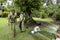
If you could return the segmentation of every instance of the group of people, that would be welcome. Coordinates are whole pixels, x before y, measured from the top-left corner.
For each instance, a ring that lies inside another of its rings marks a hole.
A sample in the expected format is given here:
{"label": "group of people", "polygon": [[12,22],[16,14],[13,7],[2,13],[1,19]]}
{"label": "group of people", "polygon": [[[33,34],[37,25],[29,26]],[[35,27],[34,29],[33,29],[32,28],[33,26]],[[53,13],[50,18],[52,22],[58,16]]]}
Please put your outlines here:
{"label": "group of people", "polygon": [[15,10],[13,10],[9,12],[8,17],[8,25],[12,26],[11,27],[11,30],[12,28],[15,32],[15,28],[17,23],[19,24],[20,32],[24,31],[22,29],[23,24],[22,26],[22,24],[24,20],[24,15],[23,14],[25,13],[21,12],[19,18],[19,23],[18,23],[17,18],[17,14]]}

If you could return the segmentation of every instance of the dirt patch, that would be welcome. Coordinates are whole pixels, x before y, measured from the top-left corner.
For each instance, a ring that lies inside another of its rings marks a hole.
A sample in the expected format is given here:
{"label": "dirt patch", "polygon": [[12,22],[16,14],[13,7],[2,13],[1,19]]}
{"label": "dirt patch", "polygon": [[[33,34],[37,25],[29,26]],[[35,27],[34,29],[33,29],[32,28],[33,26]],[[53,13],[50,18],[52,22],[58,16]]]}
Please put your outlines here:
{"label": "dirt patch", "polygon": [[60,21],[56,20],[55,19],[53,23],[59,25],[60,25]]}
{"label": "dirt patch", "polygon": [[[40,21],[35,22],[34,20],[34,22],[26,23],[25,26],[28,27],[33,27],[37,26],[42,27],[48,27],[46,26],[50,24],[49,23]],[[38,22],[38,23],[37,24],[37,22]]]}

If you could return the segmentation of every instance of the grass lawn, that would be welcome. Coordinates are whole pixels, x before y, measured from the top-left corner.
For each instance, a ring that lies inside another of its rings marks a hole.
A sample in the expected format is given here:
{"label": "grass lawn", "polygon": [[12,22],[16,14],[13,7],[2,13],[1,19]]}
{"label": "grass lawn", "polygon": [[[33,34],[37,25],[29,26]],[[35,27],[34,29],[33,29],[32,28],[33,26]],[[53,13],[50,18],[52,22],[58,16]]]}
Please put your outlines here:
{"label": "grass lawn", "polygon": [[[24,32],[20,33],[18,25],[16,27],[16,34],[17,34],[15,38],[13,36],[13,32],[7,24],[8,23],[7,18],[0,18],[0,40],[50,40],[52,39],[48,36],[51,34],[44,31],[43,33],[42,31],[37,33],[33,35],[28,32],[33,28],[31,28],[28,29]],[[48,35],[45,35],[46,34]]]}
{"label": "grass lawn", "polygon": [[13,35],[13,33],[9,26],[7,24],[8,20],[7,22],[7,18],[0,18],[0,40],[34,40],[34,39],[29,33],[28,35],[28,31],[26,32],[20,33],[19,29],[17,28],[19,27],[16,27],[17,29],[16,28],[17,32],[16,34],[18,35],[14,38]]}

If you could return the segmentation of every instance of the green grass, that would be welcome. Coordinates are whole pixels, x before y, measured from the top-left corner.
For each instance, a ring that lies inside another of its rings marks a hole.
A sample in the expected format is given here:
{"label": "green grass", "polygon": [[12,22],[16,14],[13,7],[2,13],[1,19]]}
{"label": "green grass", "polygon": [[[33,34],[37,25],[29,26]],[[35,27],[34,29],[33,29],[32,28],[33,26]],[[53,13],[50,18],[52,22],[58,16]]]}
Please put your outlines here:
{"label": "green grass", "polygon": [[21,33],[20,32],[18,26],[16,27],[17,29],[16,28],[17,32],[16,34],[17,34],[15,38],[13,37],[13,33],[9,26],[7,24],[8,20],[7,22],[7,18],[0,18],[0,40],[34,40],[34,39],[29,33],[28,35],[28,31]]}
{"label": "green grass", "polygon": [[20,33],[18,25],[16,27],[16,37],[14,39],[13,34],[13,32],[10,27],[10,26],[7,25],[8,21],[7,18],[0,18],[0,40],[51,40],[50,35],[49,37],[50,33],[46,31],[43,30],[47,30],[45,28],[41,28],[42,31],[33,35],[31,33],[30,35],[30,30],[34,29],[32,28],[27,29],[25,32]]}
{"label": "green grass", "polygon": [[54,21],[50,18],[42,18],[44,19],[40,18],[37,18],[33,17],[33,20],[38,21],[48,22],[52,22]]}

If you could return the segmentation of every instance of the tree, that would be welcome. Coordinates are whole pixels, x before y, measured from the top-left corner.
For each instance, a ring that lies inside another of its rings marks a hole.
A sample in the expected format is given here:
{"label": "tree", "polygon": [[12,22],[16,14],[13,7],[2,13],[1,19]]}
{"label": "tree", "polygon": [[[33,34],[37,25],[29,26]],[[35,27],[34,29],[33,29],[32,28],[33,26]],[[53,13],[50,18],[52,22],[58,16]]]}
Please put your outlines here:
{"label": "tree", "polygon": [[1,4],[7,0],[0,0],[1,5],[3,5]]}
{"label": "tree", "polygon": [[15,0],[15,2],[16,6],[20,8],[20,10],[25,12],[25,13],[30,19],[32,11],[37,10],[39,10],[41,7],[43,3],[42,4],[42,0]]}
{"label": "tree", "polygon": [[26,11],[24,12],[30,13],[32,9],[33,10],[34,9],[39,10],[42,3],[41,0],[15,0],[15,4],[19,7],[20,7],[21,12],[22,11]]}
{"label": "tree", "polygon": [[5,0],[0,0],[0,2],[3,2],[7,0]]}
{"label": "tree", "polygon": [[0,10],[2,8],[3,2],[7,1],[5,0],[0,0]]}

